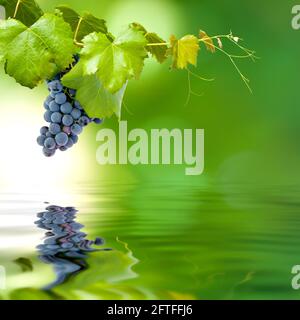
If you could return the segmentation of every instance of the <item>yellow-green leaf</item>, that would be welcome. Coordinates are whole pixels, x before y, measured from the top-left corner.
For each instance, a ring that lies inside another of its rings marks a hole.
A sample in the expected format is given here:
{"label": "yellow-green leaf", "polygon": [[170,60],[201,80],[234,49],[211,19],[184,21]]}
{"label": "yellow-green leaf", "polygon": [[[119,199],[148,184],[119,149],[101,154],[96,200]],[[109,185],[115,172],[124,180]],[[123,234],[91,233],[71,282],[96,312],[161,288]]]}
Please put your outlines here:
{"label": "yellow-green leaf", "polygon": [[178,40],[173,34],[170,38],[170,44],[171,46],[168,52],[173,58],[173,68],[178,69],[183,69],[187,68],[188,64],[196,65],[197,63],[198,52],[200,48],[198,38],[193,35],[187,35]]}
{"label": "yellow-green leaf", "polygon": [[164,40],[155,33],[151,32],[148,32],[141,24],[137,23],[132,23],[130,26],[136,29],[142,31],[148,43],[146,47],[147,51],[152,54],[152,56],[156,58],[156,59],[159,63],[163,63],[167,58],[167,53],[168,47],[165,43],[167,42]]}

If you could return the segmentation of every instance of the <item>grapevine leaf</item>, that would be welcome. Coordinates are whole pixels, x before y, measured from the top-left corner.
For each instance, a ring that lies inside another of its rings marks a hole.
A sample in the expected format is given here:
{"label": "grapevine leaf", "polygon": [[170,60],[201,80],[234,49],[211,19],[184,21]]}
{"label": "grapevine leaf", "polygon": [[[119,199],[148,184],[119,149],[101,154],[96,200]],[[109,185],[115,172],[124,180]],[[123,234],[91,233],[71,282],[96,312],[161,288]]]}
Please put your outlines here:
{"label": "grapevine leaf", "polygon": [[[163,63],[167,58],[167,56],[166,54],[168,49],[167,45],[158,45],[156,46],[148,46],[147,49],[157,60],[159,63]],[[148,42],[148,44],[163,44],[166,42],[155,33],[147,33],[146,38]]]}
{"label": "grapevine leaf", "polygon": [[85,13],[81,16],[75,11],[67,6],[60,6],[56,8],[61,14],[64,20],[69,23],[75,35],[76,40],[80,41],[87,35],[93,32],[100,32],[106,34],[108,31],[106,25],[106,21],[102,19],[99,19],[89,13]]}
{"label": "grapevine leaf", "polygon": [[25,26],[30,26],[38,20],[43,14],[43,12],[36,2],[33,0],[0,0],[0,5],[1,5],[5,8],[6,14],[6,18],[13,18],[18,20],[22,22]]}
{"label": "grapevine leaf", "polygon": [[173,34],[170,38],[170,41],[171,47],[168,52],[173,58],[173,68],[178,69],[183,69],[187,68],[188,64],[196,65],[197,61],[198,52],[200,48],[199,45],[197,37],[193,35],[187,35],[178,40]]}
{"label": "grapevine leaf", "polygon": [[119,118],[121,114],[121,109],[123,97],[126,89],[127,84],[124,84],[122,88],[116,93],[112,94],[105,89],[101,81],[96,74],[88,75],[83,75],[82,64],[78,63],[71,71],[62,78],[62,83],[66,86],[75,89],[77,89],[76,98],[82,105],[89,116],[90,117],[97,117],[99,118],[110,117],[114,112]]}
{"label": "grapevine leaf", "polygon": [[26,26],[25,26],[21,23],[19,21],[12,19],[11,19],[4,21],[0,21],[0,36],[1,34],[0,41],[0,61],[4,58],[5,54],[5,53],[10,42],[19,34],[25,30],[26,30]]}
{"label": "grapevine leaf", "polygon": [[213,53],[216,51],[212,38],[207,35],[205,31],[200,30],[199,34],[199,38],[204,42],[207,49],[208,50]]}
{"label": "grapevine leaf", "polygon": [[122,33],[112,42],[110,40],[106,35],[99,33],[93,33],[87,36],[83,39],[84,47],[81,52],[81,61],[84,65],[84,71],[88,74],[96,73],[105,88],[111,93],[115,93],[121,89],[127,80],[134,78],[137,79],[142,71],[144,64],[144,59],[148,56],[145,48],[147,41],[141,31],[131,28],[129,28]]}
{"label": "grapevine leaf", "polygon": [[72,61],[73,55],[75,48],[73,44],[72,33],[68,24],[62,19],[52,14],[45,14],[34,24],[29,29],[19,21],[12,19],[4,21],[0,30],[1,46],[6,46],[4,52],[4,57],[6,61],[6,73],[15,78],[17,82],[24,86],[31,88],[35,87],[41,80],[50,78],[60,71],[66,68]]}
{"label": "grapevine leaf", "polygon": [[[163,63],[167,58],[167,50],[168,48],[165,41],[161,38],[155,33],[149,33],[143,26],[138,23],[132,23],[131,26],[136,29],[142,31],[148,43],[148,45],[146,48],[148,52],[152,54],[157,60],[159,63]],[[156,44],[155,46],[151,46],[151,44]]]}

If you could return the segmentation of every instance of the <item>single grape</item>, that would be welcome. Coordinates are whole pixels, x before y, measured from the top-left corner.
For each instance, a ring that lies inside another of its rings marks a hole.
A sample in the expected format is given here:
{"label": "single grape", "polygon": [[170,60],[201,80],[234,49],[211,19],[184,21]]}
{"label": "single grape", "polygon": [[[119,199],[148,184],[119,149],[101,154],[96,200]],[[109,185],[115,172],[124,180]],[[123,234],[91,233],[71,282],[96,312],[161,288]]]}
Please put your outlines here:
{"label": "single grape", "polygon": [[53,250],[57,249],[61,246],[54,244],[50,244],[46,246],[48,247],[46,248]]}
{"label": "single grape", "polygon": [[69,102],[65,102],[67,103],[62,104],[60,108],[61,112],[65,114],[70,114],[73,108],[71,104]]}
{"label": "single grape", "polygon": [[76,94],[76,90],[72,89],[69,89],[69,93],[71,96],[75,96]]}
{"label": "single grape", "polygon": [[38,145],[43,146],[44,146],[44,143],[46,139],[46,136],[44,135],[42,135],[38,137],[37,140]]}
{"label": "single grape", "polygon": [[63,125],[67,126],[71,126],[73,122],[73,119],[71,115],[64,115],[62,119],[62,121]]}
{"label": "single grape", "polygon": [[55,123],[51,123],[49,127],[49,132],[54,135],[59,134],[57,133],[61,132],[61,128],[59,124]]}
{"label": "single grape", "polygon": [[48,83],[48,88],[53,92],[58,93],[62,91],[63,89],[63,87],[60,81],[59,80],[55,80]]}
{"label": "single grape", "polygon": [[63,232],[62,228],[57,225],[53,225],[52,228],[52,229],[56,234],[60,233],[64,233]]}
{"label": "single grape", "polygon": [[75,145],[77,143],[79,138],[78,139],[78,135],[75,134],[71,134],[70,137]]}
{"label": "single grape", "polygon": [[49,137],[50,138],[45,139],[44,145],[46,149],[52,150],[55,149],[56,145],[55,141],[54,139]]}
{"label": "single grape", "polygon": [[78,124],[81,126],[85,126],[89,124],[90,123],[90,119],[86,116],[82,116],[78,121]]}
{"label": "single grape", "polygon": [[48,110],[48,112],[47,110],[44,114],[44,118],[46,122],[51,122],[51,118],[52,112]]}
{"label": "single grape", "polygon": [[[59,218],[63,217],[63,215],[60,211],[59,213],[56,213],[52,216],[55,218]],[[57,211],[57,210],[56,209],[56,211]]]}
{"label": "single grape", "polygon": [[54,112],[58,112],[60,110],[60,106],[53,100],[54,101],[50,102],[49,107],[50,111]]}
{"label": "single grape", "polygon": [[61,132],[55,136],[55,140],[57,144],[57,145],[61,147],[66,145],[68,141],[68,135],[66,133],[62,132]]}
{"label": "single grape", "polygon": [[[50,244],[56,244],[57,243],[57,239],[54,237],[53,237],[46,239],[44,242],[44,244],[50,245],[48,244],[52,245]],[[49,235],[50,236],[52,233],[49,234]]]}
{"label": "single grape", "polygon": [[68,141],[66,145],[67,148],[71,148],[74,144],[73,140],[69,137]]}
{"label": "single grape", "polygon": [[51,121],[55,123],[61,123],[62,118],[62,114],[58,112],[54,112],[51,116]]}
{"label": "single grape", "polygon": [[83,109],[79,102],[76,100],[74,103],[75,108],[80,109],[78,110],[83,110]]}
{"label": "single grape", "polygon": [[69,135],[71,132],[71,128],[68,126],[64,126],[62,131]]}
{"label": "single grape", "polygon": [[53,223],[56,224],[60,225],[65,223],[66,221],[66,220],[62,218],[58,218],[54,220]]}
{"label": "single grape", "polygon": [[84,226],[82,224],[75,222],[73,222],[69,225],[73,228],[71,229],[76,231],[82,229]]}
{"label": "single grape", "polygon": [[71,117],[72,116],[74,120],[78,120],[81,116],[82,114],[80,110],[75,108],[74,108],[71,113]]}
{"label": "single grape", "polygon": [[68,249],[73,247],[74,245],[71,243],[69,242],[67,242],[60,245],[62,246],[60,247]]}
{"label": "single grape", "polygon": [[71,130],[72,134],[76,135],[77,137],[82,131],[82,126],[78,124],[77,125],[76,123],[72,125]]}
{"label": "single grape", "polygon": [[49,106],[45,101],[44,103],[44,108],[47,110],[49,110]]}
{"label": "single grape", "polygon": [[101,124],[103,122],[102,119],[96,118],[91,119],[93,120],[93,122],[97,124]]}
{"label": "single grape", "polygon": [[[45,212],[43,216],[46,220],[47,219],[51,218],[53,214],[50,212]],[[48,210],[47,207],[46,209]]]}
{"label": "single grape", "polygon": [[77,243],[82,241],[82,238],[77,235],[73,237],[72,238],[72,242],[73,240],[76,244],[77,241]]}
{"label": "single grape", "polygon": [[48,131],[46,134],[47,139],[49,137],[53,137],[53,134],[52,133]]}
{"label": "single grape", "polygon": [[43,126],[40,130],[40,134],[43,135],[44,135],[48,132],[49,128],[47,126]]}
{"label": "single grape", "polygon": [[46,212],[39,212],[37,215],[38,218],[42,218],[45,213]]}
{"label": "single grape", "polygon": [[103,245],[104,243],[104,239],[97,237],[94,242],[96,246],[97,245]]}
{"label": "single grape", "polygon": [[[63,207],[56,205],[50,205],[46,207],[46,211],[47,210],[51,212],[51,216],[53,216],[57,211],[61,211],[63,208]],[[52,213],[53,212],[55,213]]]}
{"label": "single grape", "polygon": [[46,99],[45,102],[49,107],[50,102],[54,100],[53,99],[50,94]]}
{"label": "single grape", "polygon": [[58,93],[55,97],[55,102],[61,105],[65,103],[67,100],[67,98],[65,94],[63,93]]}
{"label": "single grape", "polygon": [[62,146],[58,148],[60,149],[58,150],[62,151],[66,151],[68,148],[66,146]]}
{"label": "single grape", "polygon": [[51,150],[48,149],[44,147],[43,149],[43,153],[46,157],[50,157],[54,155],[55,153],[55,149]]}

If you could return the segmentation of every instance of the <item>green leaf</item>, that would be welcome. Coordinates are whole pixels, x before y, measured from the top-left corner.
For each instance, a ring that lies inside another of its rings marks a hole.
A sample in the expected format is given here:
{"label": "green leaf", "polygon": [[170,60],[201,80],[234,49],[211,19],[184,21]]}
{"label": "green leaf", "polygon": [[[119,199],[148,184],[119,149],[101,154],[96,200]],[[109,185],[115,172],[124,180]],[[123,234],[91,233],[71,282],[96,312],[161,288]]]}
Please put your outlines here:
{"label": "green leaf", "polygon": [[64,20],[69,23],[72,29],[75,34],[76,41],[81,41],[85,36],[93,32],[100,32],[106,34],[108,31],[106,25],[106,21],[102,19],[99,19],[89,13],[84,13],[81,17],[77,12],[70,8],[66,6],[60,6],[56,8],[61,14]]}
{"label": "green leaf", "polygon": [[133,28],[129,28],[122,33],[112,42],[108,38],[106,35],[99,33],[93,33],[87,36],[83,39],[84,47],[81,51],[81,62],[84,66],[84,71],[88,74],[92,74],[96,73],[105,88],[112,93],[119,91],[128,80],[133,78],[137,79],[142,71],[144,64],[144,59],[148,56],[145,47],[147,41],[142,32]]}
{"label": "green leaf", "polygon": [[13,261],[21,268],[22,272],[26,272],[33,271],[33,265],[31,260],[27,258],[21,257],[18,258]]}
{"label": "green leaf", "polygon": [[19,21],[12,19],[2,22],[0,30],[0,43],[2,48],[4,45],[4,57],[6,61],[6,73],[15,78],[17,82],[24,86],[31,88],[35,87],[41,80],[48,79],[55,75],[58,72],[65,69],[72,61],[75,48],[73,44],[72,32],[69,25],[63,19],[52,14],[44,14],[35,24],[28,28]]}
{"label": "green leaf", "polygon": [[0,5],[1,5],[5,8],[6,12],[6,18],[14,18],[20,21],[27,26],[30,26],[38,20],[43,14],[43,12],[36,2],[33,0],[0,0]]}
{"label": "green leaf", "polygon": [[[146,48],[148,52],[152,54],[156,59],[159,63],[163,63],[167,58],[167,54],[168,46],[164,44],[167,43],[155,33],[149,33],[141,24],[137,23],[132,23],[131,26],[142,32],[147,40],[148,44]],[[160,44],[162,45],[157,45],[151,46],[151,44]]]}
{"label": "green leaf", "polygon": [[126,84],[116,93],[112,94],[105,89],[96,74],[88,75],[83,75],[82,64],[78,63],[72,70],[61,79],[64,85],[70,88],[77,89],[76,99],[80,102],[84,109],[90,117],[97,117],[99,118],[110,117],[114,112],[119,118],[121,114],[121,109],[123,97],[126,89]]}
{"label": "green leaf", "polygon": [[5,21],[1,20],[0,23],[0,33],[1,37],[0,38],[0,61],[3,59],[5,54],[7,50],[8,45],[11,41],[13,39],[19,34],[25,30],[26,30],[26,26],[25,26],[18,21],[16,20],[10,19]]}
{"label": "green leaf", "polygon": [[11,292],[10,291],[9,298],[12,300],[52,300],[52,297],[50,293],[44,290],[43,291],[35,288],[19,288],[21,289],[16,289]]}

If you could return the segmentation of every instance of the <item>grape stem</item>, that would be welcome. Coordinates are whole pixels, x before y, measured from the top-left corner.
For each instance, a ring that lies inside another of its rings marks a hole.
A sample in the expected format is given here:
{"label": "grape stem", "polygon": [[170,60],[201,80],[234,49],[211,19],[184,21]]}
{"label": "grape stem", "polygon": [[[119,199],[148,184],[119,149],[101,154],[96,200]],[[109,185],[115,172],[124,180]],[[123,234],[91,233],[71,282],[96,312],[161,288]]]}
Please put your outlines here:
{"label": "grape stem", "polygon": [[19,1],[17,2],[13,17],[15,20],[19,7],[19,6],[21,2],[21,0],[17,0]]}
{"label": "grape stem", "polygon": [[80,18],[77,25],[74,36],[74,42],[76,45],[80,45],[81,47],[81,43],[79,42],[77,42],[77,38],[80,26],[83,20],[83,19],[81,16]]}
{"label": "grape stem", "polygon": [[85,47],[84,46],[84,44],[83,43],[78,41],[74,39],[75,40],[73,40],[75,45],[81,48]]}

